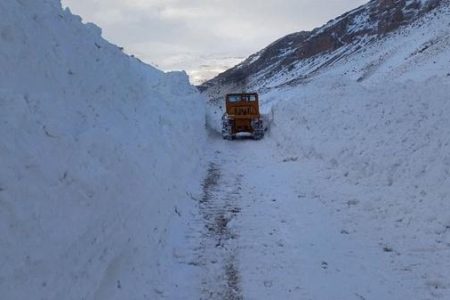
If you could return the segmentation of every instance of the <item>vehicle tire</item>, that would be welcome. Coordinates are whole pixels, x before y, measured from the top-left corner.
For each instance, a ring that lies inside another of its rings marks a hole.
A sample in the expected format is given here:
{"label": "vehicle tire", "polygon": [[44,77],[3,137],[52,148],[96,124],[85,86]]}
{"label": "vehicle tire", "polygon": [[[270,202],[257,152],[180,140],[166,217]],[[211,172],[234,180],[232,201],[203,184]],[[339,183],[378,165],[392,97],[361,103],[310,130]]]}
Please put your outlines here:
{"label": "vehicle tire", "polygon": [[263,121],[261,120],[255,120],[252,122],[252,126],[254,130],[253,137],[256,140],[261,140],[264,136],[264,130]]}
{"label": "vehicle tire", "polygon": [[228,119],[226,115],[225,114],[222,118],[222,135],[223,139],[228,140],[232,140],[233,137],[232,132],[232,124],[231,120]]}

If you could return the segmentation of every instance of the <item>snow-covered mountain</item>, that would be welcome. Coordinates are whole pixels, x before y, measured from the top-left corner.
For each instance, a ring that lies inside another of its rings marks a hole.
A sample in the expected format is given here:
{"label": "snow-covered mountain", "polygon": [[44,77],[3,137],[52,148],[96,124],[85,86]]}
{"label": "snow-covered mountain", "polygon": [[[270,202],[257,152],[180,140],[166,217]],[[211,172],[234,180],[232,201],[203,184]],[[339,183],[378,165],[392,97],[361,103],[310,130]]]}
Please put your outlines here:
{"label": "snow-covered mountain", "polygon": [[0,2],[0,287],[0,299],[151,299],[166,282],[172,257],[166,247],[172,231],[167,226],[170,219],[179,219],[191,199],[185,194],[194,188],[193,182],[199,182],[201,175],[200,157],[204,146],[204,105],[184,73],[164,73],[122,53],[120,49],[101,38],[101,30],[93,24],[82,24],[81,19],[62,9],[59,0],[12,0]]}
{"label": "snow-covered mountain", "polygon": [[[244,90],[255,89],[259,90],[286,84],[293,85],[300,84],[321,70],[346,57],[362,49],[375,41],[382,39],[389,33],[401,27],[411,23],[417,19],[440,6],[443,0],[371,0],[370,2],[343,15],[312,31],[304,31],[288,35],[276,41],[267,47],[252,55],[240,64],[226,71],[215,78],[203,84],[198,88],[212,98],[220,98],[224,91],[240,89]],[[269,85],[266,83],[275,77],[279,77],[277,81]]]}

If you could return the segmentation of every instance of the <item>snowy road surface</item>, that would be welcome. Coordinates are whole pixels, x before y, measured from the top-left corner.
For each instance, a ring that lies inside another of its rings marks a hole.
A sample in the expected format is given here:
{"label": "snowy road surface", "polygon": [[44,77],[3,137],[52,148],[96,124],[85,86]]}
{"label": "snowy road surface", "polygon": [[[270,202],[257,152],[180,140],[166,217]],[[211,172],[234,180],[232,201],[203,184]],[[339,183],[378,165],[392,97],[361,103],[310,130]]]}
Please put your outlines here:
{"label": "snowy road surface", "polygon": [[[208,171],[203,183],[203,195],[198,199],[199,215],[190,230],[190,244],[193,260],[188,263],[196,269],[197,276],[190,277],[188,287],[197,286],[199,295],[192,295],[193,299],[412,299],[419,293],[426,293],[425,288],[415,285],[412,273],[401,269],[396,258],[399,254],[386,247],[369,233],[375,228],[364,228],[364,224],[355,224],[351,218],[358,204],[349,200],[342,209],[348,211],[344,214],[326,203],[331,202],[337,191],[344,193],[349,192],[345,186],[333,185],[323,174],[321,164],[316,161],[281,156],[273,142],[268,139],[258,142],[250,140],[225,141],[215,138],[210,140],[212,151]],[[193,292],[178,290],[178,295],[189,295]]]}

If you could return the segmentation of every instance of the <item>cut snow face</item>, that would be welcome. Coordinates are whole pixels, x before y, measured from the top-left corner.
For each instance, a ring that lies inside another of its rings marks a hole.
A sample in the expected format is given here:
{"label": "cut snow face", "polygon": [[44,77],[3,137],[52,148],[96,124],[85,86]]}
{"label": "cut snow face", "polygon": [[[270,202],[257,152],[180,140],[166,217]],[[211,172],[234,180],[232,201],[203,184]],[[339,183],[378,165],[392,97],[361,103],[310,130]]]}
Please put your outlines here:
{"label": "cut snow face", "polygon": [[172,256],[165,257],[169,219],[178,217],[174,207],[180,212],[189,207],[186,192],[195,187],[201,176],[199,163],[203,147],[204,113],[202,101],[184,73],[164,73],[123,54],[120,49],[102,39],[100,29],[92,24],[83,25],[80,18],[61,8],[58,0],[36,1],[1,1],[0,6],[0,184],[0,295],[4,299],[142,299],[151,296],[165,281]]}

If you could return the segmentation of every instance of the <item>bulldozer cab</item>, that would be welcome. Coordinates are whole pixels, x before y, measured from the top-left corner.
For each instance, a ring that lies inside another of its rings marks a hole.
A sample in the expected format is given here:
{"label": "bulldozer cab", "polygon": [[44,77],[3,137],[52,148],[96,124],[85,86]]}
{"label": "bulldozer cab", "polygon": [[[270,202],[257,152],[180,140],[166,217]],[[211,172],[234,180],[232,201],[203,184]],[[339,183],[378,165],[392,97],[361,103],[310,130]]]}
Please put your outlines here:
{"label": "bulldozer cab", "polygon": [[240,94],[228,94],[226,97],[226,112],[229,116],[233,116],[236,118],[248,118],[255,117],[259,118],[259,98],[257,93],[244,93]]}
{"label": "bulldozer cab", "polygon": [[241,133],[246,133],[251,135],[256,140],[262,139],[264,135],[264,128],[261,117],[259,107],[259,97],[257,93],[238,93],[234,94],[227,94],[225,98],[226,102],[226,110],[222,119],[222,135],[224,139],[231,140]]}

